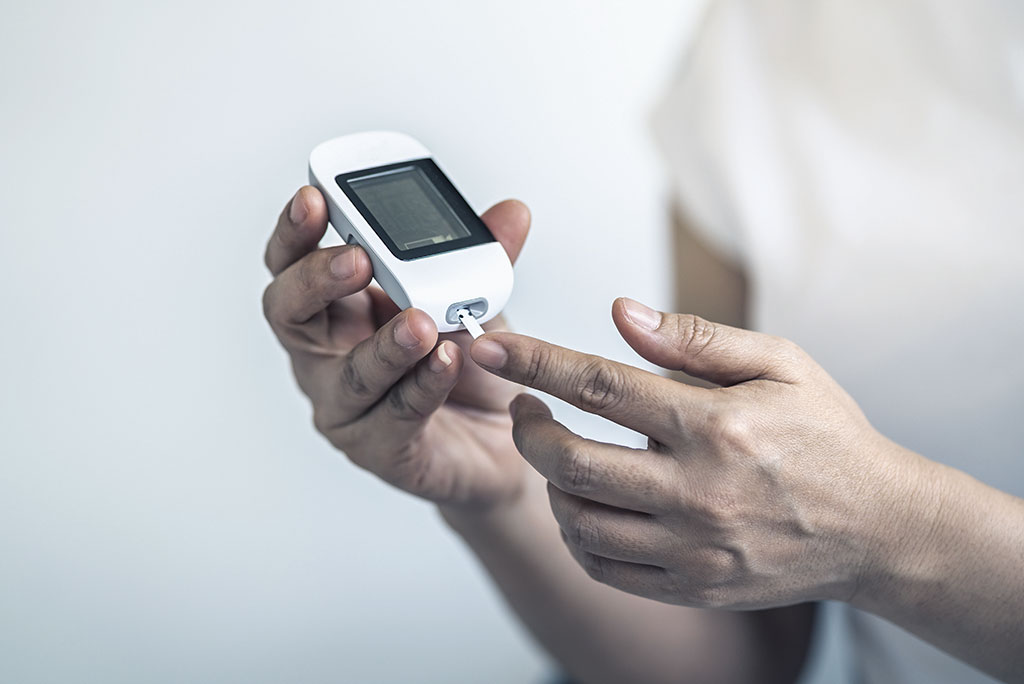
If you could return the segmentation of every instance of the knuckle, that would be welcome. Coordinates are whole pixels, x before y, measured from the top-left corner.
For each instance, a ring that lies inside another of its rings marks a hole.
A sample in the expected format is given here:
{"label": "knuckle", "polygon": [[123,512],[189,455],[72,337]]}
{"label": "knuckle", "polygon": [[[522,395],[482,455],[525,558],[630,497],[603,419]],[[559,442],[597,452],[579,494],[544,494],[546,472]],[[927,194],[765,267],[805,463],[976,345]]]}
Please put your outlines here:
{"label": "knuckle", "polygon": [[779,359],[789,366],[795,368],[799,368],[804,366],[811,362],[811,358],[801,346],[791,340],[784,338],[775,338],[777,349],[776,353]]}
{"label": "knuckle", "polygon": [[594,359],[587,362],[578,374],[574,390],[574,394],[577,398],[582,409],[590,411],[600,411],[612,408],[621,401],[623,390],[623,377],[621,371],[612,364],[602,359]]}
{"label": "knuckle", "polygon": [[394,337],[383,330],[374,335],[371,349],[374,362],[383,369],[389,372],[403,371],[407,368],[408,364],[405,360],[396,355],[397,343],[394,342]]}
{"label": "knuckle", "polygon": [[712,344],[718,332],[718,326],[714,323],[695,315],[687,314],[679,314],[674,320],[678,340],[683,351],[690,357],[698,356]]}
{"label": "knuckle", "polygon": [[706,578],[708,584],[713,585],[723,582],[733,575],[739,566],[739,553],[734,550],[722,547],[715,547],[704,550],[698,557],[699,566],[698,575]]}
{"label": "knuckle", "polygon": [[414,402],[410,401],[407,391],[400,388],[396,388],[387,394],[386,400],[393,415],[398,418],[419,421],[427,419],[430,416],[420,411]]}
{"label": "knuckle", "polygon": [[574,545],[583,550],[592,551],[598,548],[601,540],[600,530],[594,519],[591,515],[581,511],[577,513],[571,518],[569,535]]}
{"label": "knuckle", "polygon": [[790,339],[781,337],[772,337],[779,348],[781,352],[794,357],[801,356],[806,354],[800,345]]}
{"label": "knuckle", "polygon": [[664,414],[665,418],[665,424],[670,434],[679,436],[682,438],[687,438],[691,437],[694,430],[694,426],[698,414],[690,406],[673,402],[666,409]]}
{"label": "knuckle", "polygon": [[317,266],[322,259],[323,253],[318,253],[316,258],[306,258],[300,261],[295,271],[296,278],[295,279],[299,291],[304,295],[309,295],[317,290],[319,280]]}
{"label": "knuckle", "polygon": [[593,459],[588,449],[576,438],[565,443],[561,448],[560,462],[563,466],[559,471],[559,484],[567,491],[578,493],[584,493],[590,490],[592,486],[593,470]]}
{"label": "knuckle", "polygon": [[543,345],[539,345],[532,348],[529,352],[527,360],[523,372],[522,383],[528,386],[536,386],[537,381],[547,376],[551,358],[549,349]]}
{"label": "knuckle", "polygon": [[730,405],[721,408],[710,415],[708,419],[708,437],[723,453],[749,452],[753,449],[756,433],[756,425],[754,417],[747,411],[734,405]]}
{"label": "knuckle", "polygon": [[403,418],[409,416],[411,412],[411,407],[404,392],[397,388],[385,394],[385,401],[388,406],[390,414],[398,418]]}
{"label": "knuckle", "polygon": [[343,358],[341,369],[341,377],[344,390],[347,394],[355,398],[364,400],[373,398],[374,393],[372,388],[366,379],[360,365],[354,359],[351,354]]}

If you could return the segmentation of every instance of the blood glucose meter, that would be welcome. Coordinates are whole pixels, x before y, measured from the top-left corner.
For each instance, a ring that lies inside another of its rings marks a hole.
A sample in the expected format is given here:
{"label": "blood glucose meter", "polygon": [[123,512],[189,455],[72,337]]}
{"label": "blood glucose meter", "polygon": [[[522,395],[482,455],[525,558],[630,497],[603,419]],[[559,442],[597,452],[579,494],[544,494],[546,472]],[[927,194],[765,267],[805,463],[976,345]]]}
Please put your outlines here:
{"label": "blood glucose meter", "polygon": [[467,328],[476,336],[483,333],[479,326],[502,311],[512,291],[513,268],[504,249],[431,157],[426,147],[406,134],[382,131],[352,134],[327,141],[314,148],[309,159],[310,182],[326,197],[330,222],[348,244],[357,244],[365,250],[372,262],[374,279],[400,308],[418,307],[432,317],[441,333]]}

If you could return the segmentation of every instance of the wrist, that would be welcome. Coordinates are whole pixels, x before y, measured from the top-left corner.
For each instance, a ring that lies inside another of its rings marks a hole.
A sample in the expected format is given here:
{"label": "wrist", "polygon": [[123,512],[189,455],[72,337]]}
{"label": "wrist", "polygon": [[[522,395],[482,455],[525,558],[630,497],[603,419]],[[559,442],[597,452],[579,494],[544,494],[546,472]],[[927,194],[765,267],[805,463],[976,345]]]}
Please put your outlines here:
{"label": "wrist", "polygon": [[466,506],[438,504],[438,512],[448,526],[472,545],[485,540],[499,539],[522,526],[536,507],[538,487],[542,493],[544,480],[532,469],[527,469],[520,486],[513,495],[488,505]]}
{"label": "wrist", "polygon": [[893,444],[893,469],[879,485],[873,523],[867,536],[866,551],[856,579],[854,594],[847,600],[853,607],[884,616],[902,603],[913,602],[916,596],[925,594],[934,583],[941,581],[944,576],[942,547],[948,542],[939,538],[943,518],[950,503],[950,469],[903,448]]}

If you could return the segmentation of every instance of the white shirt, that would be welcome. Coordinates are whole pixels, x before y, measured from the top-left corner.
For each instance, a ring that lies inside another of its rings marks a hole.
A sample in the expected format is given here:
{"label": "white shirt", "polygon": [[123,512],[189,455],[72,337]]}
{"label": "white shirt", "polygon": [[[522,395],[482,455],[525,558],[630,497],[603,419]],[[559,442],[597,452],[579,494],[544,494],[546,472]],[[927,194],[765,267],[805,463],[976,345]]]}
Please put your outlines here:
{"label": "white shirt", "polygon": [[[751,280],[753,327],[797,341],[854,396],[876,428],[901,444],[1017,496],[1024,496],[1024,4],[1016,1],[824,0],[814,3],[785,0],[720,0],[711,4],[677,79],[655,114],[659,143],[669,161],[675,196],[712,247],[743,263]],[[881,619],[849,609],[858,679],[867,683],[918,682],[961,684],[994,681]]]}

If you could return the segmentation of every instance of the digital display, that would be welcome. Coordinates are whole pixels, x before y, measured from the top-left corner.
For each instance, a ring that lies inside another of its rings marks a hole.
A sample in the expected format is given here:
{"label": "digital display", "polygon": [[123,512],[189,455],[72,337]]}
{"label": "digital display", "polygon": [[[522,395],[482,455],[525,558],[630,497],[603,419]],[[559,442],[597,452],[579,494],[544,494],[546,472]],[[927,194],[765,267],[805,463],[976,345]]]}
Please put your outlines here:
{"label": "digital display", "polygon": [[471,232],[420,166],[411,164],[366,175],[346,178],[345,182],[374,217],[381,228],[400,251],[407,252],[469,237]]}

